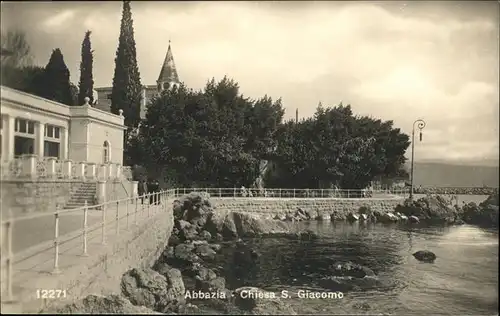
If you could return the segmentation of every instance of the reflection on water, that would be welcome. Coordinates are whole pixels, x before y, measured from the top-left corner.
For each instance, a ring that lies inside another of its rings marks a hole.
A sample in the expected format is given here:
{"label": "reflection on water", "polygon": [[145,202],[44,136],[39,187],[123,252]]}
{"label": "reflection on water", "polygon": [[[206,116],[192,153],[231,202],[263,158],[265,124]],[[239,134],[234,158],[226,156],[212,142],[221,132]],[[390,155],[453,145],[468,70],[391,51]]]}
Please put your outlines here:
{"label": "reflection on water", "polygon": [[[299,313],[378,313],[486,315],[498,314],[498,232],[481,229],[472,226],[440,227],[408,227],[393,225],[372,225],[320,222],[300,223],[302,229],[307,228],[320,234],[321,239],[313,241],[294,241],[283,239],[252,239],[247,242],[262,254],[257,263],[243,269],[235,268],[231,246],[226,246],[218,256],[218,265],[222,265],[230,288],[246,285],[256,286],[275,291],[286,289],[292,292],[301,289],[328,290],[320,287],[318,280],[331,274],[331,266],[334,262],[348,260],[371,268],[378,276],[380,283],[375,287],[366,287],[347,293],[342,300],[300,299],[296,298],[288,300]],[[412,255],[416,250],[432,250],[439,257],[434,264],[419,263]],[[368,303],[360,310],[360,303]]]}

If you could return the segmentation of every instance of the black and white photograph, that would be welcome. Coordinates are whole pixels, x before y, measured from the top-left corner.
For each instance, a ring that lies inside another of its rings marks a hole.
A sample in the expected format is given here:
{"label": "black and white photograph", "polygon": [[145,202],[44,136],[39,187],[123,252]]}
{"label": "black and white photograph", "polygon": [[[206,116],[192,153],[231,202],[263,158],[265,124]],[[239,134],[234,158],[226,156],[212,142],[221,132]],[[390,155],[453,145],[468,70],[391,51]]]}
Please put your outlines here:
{"label": "black and white photograph", "polygon": [[499,229],[500,1],[1,1],[0,127],[1,195],[0,262],[1,314],[32,314],[309,315],[498,315]]}

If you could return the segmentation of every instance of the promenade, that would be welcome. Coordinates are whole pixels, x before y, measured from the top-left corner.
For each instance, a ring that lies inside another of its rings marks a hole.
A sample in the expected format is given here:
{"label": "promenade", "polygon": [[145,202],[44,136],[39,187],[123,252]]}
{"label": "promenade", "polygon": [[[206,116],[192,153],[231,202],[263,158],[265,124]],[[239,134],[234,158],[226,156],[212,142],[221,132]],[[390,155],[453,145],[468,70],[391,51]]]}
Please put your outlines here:
{"label": "promenade", "polygon": [[[106,223],[104,229],[104,245],[103,243],[102,210],[88,210],[87,222],[86,255],[84,251],[83,222],[83,212],[61,214],[59,223],[61,239],[59,246],[57,267],[55,271],[54,222],[54,216],[48,216],[15,222],[12,233],[12,239],[13,253],[21,255],[15,255],[12,264],[12,296],[15,300],[8,303],[5,280],[6,271],[2,268],[2,313],[22,312],[24,310],[37,310],[43,307],[47,300],[37,298],[37,290],[42,289],[66,290],[66,298],[61,297],[60,300],[71,300],[71,286],[64,289],[57,288],[57,284],[71,273],[72,268],[79,266],[88,266],[94,263],[96,256],[108,254],[116,246],[122,236],[133,232],[146,222],[158,220],[159,215],[171,210],[172,199],[164,199],[160,205],[141,204],[137,204],[137,212],[135,212],[135,204],[122,202],[118,207],[108,207],[106,211]],[[120,220],[116,221],[117,213]]]}

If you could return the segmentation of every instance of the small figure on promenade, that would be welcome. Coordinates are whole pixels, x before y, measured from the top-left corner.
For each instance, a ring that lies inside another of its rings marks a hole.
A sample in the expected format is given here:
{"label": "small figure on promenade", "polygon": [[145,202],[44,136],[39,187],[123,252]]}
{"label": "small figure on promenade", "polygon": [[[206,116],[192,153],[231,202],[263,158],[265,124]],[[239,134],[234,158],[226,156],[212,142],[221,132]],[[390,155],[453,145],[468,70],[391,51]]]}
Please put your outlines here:
{"label": "small figure on promenade", "polygon": [[157,179],[151,181],[149,187],[148,185],[149,190],[148,190],[151,195],[150,196],[150,204],[155,204],[155,205],[159,204],[159,198],[157,193],[159,192],[159,183]]}
{"label": "small figure on promenade", "polygon": [[141,204],[144,204],[144,200],[145,196],[148,192],[147,181],[146,183],[145,179],[140,179],[138,185],[138,194],[141,200]]}
{"label": "small figure on promenade", "polygon": [[241,195],[242,197],[246,197],[247,196],[246,189],[243,185],[240,190]]}

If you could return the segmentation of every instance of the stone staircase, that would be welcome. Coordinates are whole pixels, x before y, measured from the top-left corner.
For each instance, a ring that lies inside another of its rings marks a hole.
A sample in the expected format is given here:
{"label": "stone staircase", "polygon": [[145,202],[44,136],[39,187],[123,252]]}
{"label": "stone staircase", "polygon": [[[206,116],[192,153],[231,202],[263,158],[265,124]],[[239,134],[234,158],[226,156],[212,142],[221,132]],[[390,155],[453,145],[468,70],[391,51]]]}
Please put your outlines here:
{"label": "stone staircase", "polygon": [[96,194],[97,186],[96,182],[85,182],[73,193],[68,201],[64,207],[64,209],[70,209],[82,207],[85,205],[85,201],[87,201],[88,205],[94,205],[94,198]]}

